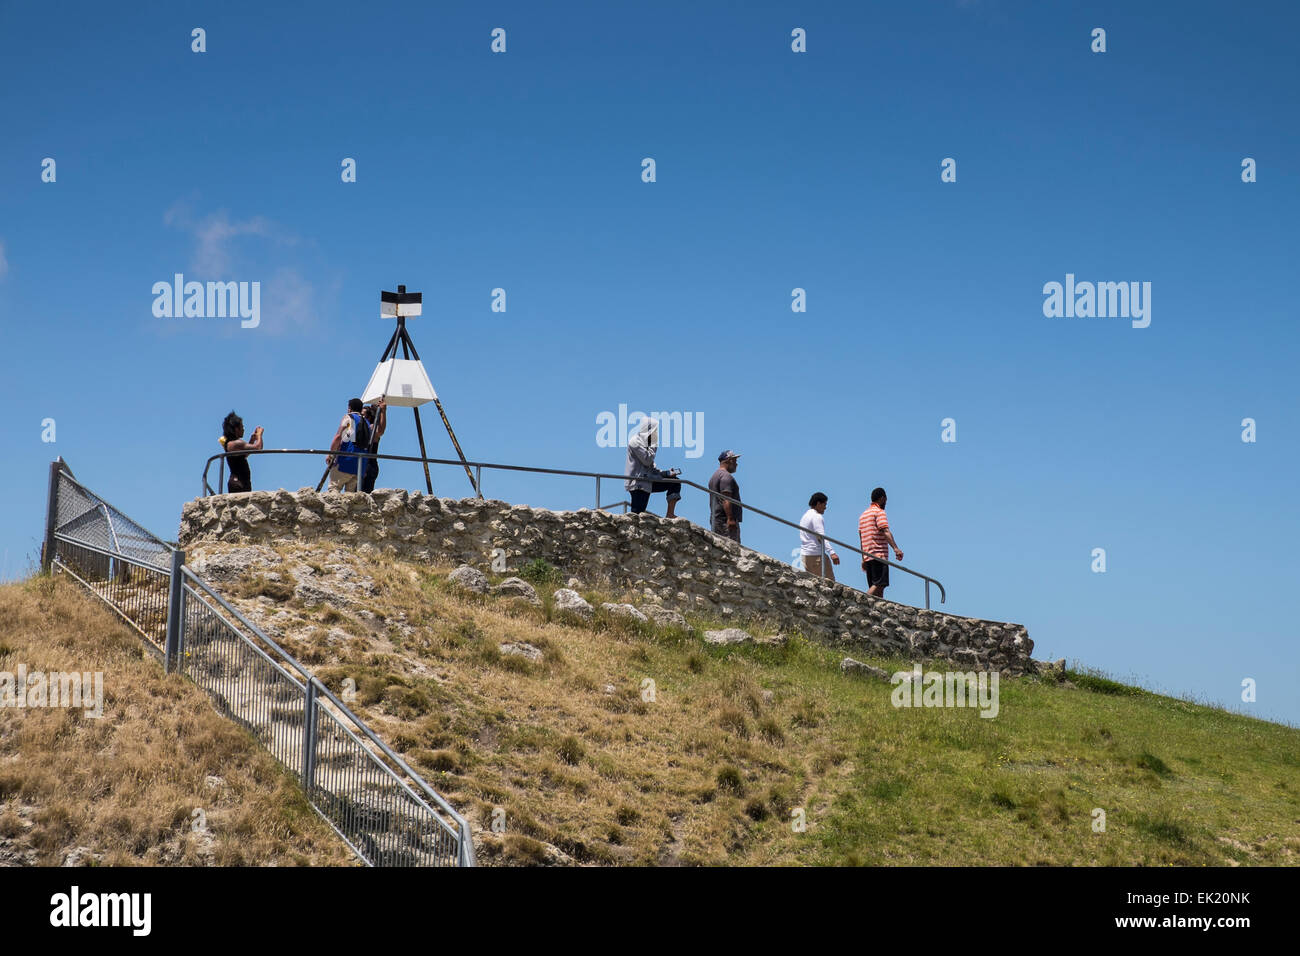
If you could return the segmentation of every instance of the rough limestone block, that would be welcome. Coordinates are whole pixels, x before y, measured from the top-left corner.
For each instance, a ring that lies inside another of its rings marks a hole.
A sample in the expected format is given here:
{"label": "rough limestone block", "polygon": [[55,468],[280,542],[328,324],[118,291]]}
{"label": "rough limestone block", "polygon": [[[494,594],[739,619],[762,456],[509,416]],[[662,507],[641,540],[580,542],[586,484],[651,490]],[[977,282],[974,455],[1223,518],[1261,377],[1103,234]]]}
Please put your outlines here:
{"label": "rough limestone block", "polygon": [[891,681],[891,675],[884,670],[856,660],[850,657],[846,657],[841,661],[840,666],[841,672],[861,674],[878,678],[887,681]]}
{"label": "rough limestone block", "polygon": [[555,591],[553,596],[554,602],[554,609],[558,612],[574,615],[588,620],[593,616],[594,612],[590,604],[579,594],[570,588],[563,588]]}
{"label": "rough limestone block", "polygon": [[448,580],[462,589],[475,593],[486,594],[489,590],[488,580],[485,574],[477,569],[463,563],[448,575]]}
{"label": "rough limestone block", "polygon": [[647,617],[659,626],[670,627],[688,628],[688,624],[685,618],[679,611],[654,605],[646,605],[641,609]]}
{"label": "rough limestone block", "polygon": [[519,598],[533,605],[540,605],[541,601],[532,585],[518,577],[509,577],[491,590],[497,596]]}
{"label": "rough limestone block", "polygon": [[602,608],[612,616],[625,617],[644,623],[648,621],[647,616],[631,604],[622,604],[606,602],[602,604]]}
{"label": "rough limestone block", "polygon": [[704,639],[706,643],[722,646],[749,643],[754,643],[754,638],[747,632],[738,628],[727,628],[722,630],[710,630],[704,632]]}

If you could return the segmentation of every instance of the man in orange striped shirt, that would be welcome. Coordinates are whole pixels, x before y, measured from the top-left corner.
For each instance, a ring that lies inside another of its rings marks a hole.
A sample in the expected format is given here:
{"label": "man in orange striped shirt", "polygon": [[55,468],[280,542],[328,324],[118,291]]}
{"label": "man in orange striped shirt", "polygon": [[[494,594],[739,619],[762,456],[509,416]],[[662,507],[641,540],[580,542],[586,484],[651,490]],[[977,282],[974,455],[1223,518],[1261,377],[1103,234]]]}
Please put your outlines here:
{"label": "man in orange striped shirt", "polygon": [[871,505],[859,518],[859,531],[862,550],[866,556],[863,561],[863,569],[866,573],[869,587],[868,593],[876,597],[883,597],[883,591],[889,584],[888,548],[892,546],[898,561],[903,560],[903,552],[899,549],[891,531],[885,509],[887,498],[884,488],[876,487],[871,494]]}

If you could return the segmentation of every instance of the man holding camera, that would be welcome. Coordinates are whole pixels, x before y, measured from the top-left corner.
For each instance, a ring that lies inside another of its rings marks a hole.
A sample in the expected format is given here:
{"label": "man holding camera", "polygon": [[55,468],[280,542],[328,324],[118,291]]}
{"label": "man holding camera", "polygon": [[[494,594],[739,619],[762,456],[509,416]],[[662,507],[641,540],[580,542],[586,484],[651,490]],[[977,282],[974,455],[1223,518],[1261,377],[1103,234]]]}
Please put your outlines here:
{"label": "man holding camera", "polygon": [[646,512],[651,493],[666,492],[667,507],[665,518],[675,518],[675,506],[681,497],[681,482],[659,479],[672,479],[681,474],[680,469],[660,470],[654,465],[658,446],[659,420],[648,416],[641,420],[637,434],[628,439],[625,488],[630,494],[631,512],[637,514]]}

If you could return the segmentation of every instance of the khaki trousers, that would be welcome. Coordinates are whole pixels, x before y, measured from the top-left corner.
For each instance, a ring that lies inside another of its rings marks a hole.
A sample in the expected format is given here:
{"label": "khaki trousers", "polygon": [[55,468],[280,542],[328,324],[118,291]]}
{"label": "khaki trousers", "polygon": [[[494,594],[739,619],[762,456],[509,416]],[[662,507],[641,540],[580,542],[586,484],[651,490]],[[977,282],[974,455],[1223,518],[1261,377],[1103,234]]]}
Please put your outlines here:
{"label": "khaki trousers", "polygon": [[832,561],[829,555],[822,556],[812,555],[803,555],[804,568],[807,572],[835,580]]}
{"label": "khaki trousers", "polygon": [[330,470],[330,477],[328,489],[330,492],[339,491],[353,492],[357,491],[357,474],[353,473],[343,473],[336,466]]}

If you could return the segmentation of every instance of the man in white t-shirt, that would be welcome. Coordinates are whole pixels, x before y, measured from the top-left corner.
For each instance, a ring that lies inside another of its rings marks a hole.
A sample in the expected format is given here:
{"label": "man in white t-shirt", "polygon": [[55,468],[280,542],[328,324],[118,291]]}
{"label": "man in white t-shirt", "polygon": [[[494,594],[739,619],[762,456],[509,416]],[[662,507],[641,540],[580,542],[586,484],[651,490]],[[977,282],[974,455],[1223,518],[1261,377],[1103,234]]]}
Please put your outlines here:
{"label": "man in white t-shirt", "polygon": [[828,497],[821,491],[812,495],[809,501],[809,508],[800,521],[801,554],[805,570],[811,573],[835,580],[832,564],[839,565],[840,558],[824,539],[825,531],[823,516],[828,503]]}

